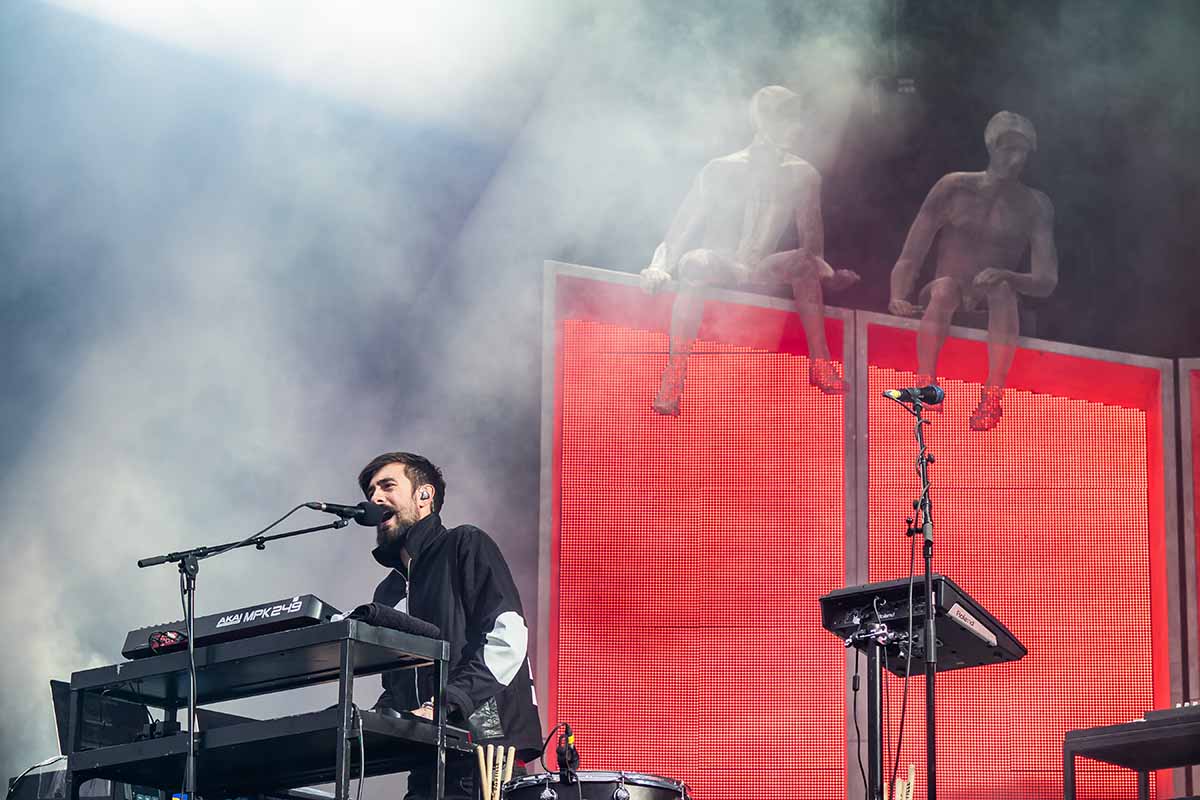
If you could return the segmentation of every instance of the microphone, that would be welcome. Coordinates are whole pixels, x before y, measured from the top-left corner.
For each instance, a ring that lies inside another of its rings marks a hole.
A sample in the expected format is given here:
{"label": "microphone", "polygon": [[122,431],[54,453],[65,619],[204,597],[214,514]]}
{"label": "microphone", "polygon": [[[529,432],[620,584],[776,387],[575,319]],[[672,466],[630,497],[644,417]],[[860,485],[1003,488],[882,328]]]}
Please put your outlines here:
{"label": "microphone", "polygon": [[886,390],[882,394],[886,397],[904,403],[920,403],[924,405],[935,405],[941,403],[944,398],[944,390],[936,384],[932,384],[922,387]]}
{"label": "microphone", "polygon": [[313,501],[304,504],[307,508],[334,514],[347,519],[352,519],[361,525],[373,527],[377,526],[395,514],[392,510],[381,505],[365,501],[353,506],[331,503],[326,503]]}

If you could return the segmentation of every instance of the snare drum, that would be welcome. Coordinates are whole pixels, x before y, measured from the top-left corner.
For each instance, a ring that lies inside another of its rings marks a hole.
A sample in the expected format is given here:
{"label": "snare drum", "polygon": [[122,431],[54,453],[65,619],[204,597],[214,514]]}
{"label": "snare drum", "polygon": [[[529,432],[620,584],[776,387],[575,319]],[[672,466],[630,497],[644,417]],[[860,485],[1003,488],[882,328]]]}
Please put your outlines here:
{"label": "snare drum", "polygon": [[508,784],[503,796],[507,800],[689,800],[688,788],[685,784],[656,776],[632,772],[578,771],[578,785],[561,786],[557,772],[525,776]]}

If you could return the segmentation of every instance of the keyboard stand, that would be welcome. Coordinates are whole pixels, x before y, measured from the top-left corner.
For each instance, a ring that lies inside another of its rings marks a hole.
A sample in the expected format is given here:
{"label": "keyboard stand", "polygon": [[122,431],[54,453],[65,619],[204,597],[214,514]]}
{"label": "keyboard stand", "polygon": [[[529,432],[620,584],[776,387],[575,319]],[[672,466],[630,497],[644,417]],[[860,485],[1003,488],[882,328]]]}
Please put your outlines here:
{"label": "keyboard stand", "polygon": [[[473,749],[468,732],[447,725],[444,697],[450,650],[446,642],[369,625],[356,619],[330,623],[196,648],[197,704],[207,704],[338,681],[338,704],[330,709],[271,720],[256,720],[200,732],[197,767],[198,795],[233,796],[253,790],[290,788],[325,782],[334,782],[336,800],[349,800],[349,781],[361,770],[368,776],[403,771],[433,760],[436,798],[444,798],[446,750],[468,753]],[[187,707],[188,655],[182,652],[76,672],[72,675],[68,767],[69,800],[78,800],[81,783],[94,777],[157,787],[175,793],[181,789],[188,746],[188,733],[88,750],[79,750],[84,696],[93,692],[162,709],[166,720],[176,720],[179,709]],[[436,684],[434,720],[396,719],[369,711],[356,711],[353,701],[353,677],[433,664]],[[368,762],[359,764],[360,736]]]}
{"label": "keyboard stand", "polygon": [[938,617],[936,673],[1020,659],[1028,652],[1011,632],[949,578],[935,574],[929,577],[933,590],[928,599],[920,581],[912,587],[913,641],[908,641],[909,581],[904,579],[841,588],[820,598],[823,627],[840,638],[845,646],[864,651],[867,657],[867,730],[868,770],[865,789],[867,800],[883,800],[887,788],[884,773],[884,736],[882,716],[883,662],[893,674],[903,677],[909,666],[904,656],[911,647],[913,674],[927,672],[925,658],[925,622],[928,611]]}

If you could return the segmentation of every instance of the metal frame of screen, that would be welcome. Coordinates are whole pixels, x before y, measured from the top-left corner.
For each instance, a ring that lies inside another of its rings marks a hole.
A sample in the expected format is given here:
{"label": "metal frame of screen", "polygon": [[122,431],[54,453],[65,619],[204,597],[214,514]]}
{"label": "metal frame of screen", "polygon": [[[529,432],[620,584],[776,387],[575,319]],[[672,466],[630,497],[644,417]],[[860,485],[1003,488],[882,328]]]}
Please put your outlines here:
{"label": "metal frame of screen", "polygon": [[[1149,369],[1159,372],[1159,440],[1162,456],[1161,496],[1162,510],[1160,531],[1150,530],[1150,537],[1160,537],[1158,542],[1150,541],[1152,607],[1166,616],[1166,630],[1156,629],[1154,638],[1165,636],[1168,686],[1161,686],[1162,672],[1155,668],[1154,687],[1156,705],[1181,702],[1188,684],[1195,687],[1196,649],[1194,624],[1186,634],[1188,598],[1196,597],[1195,547],[1187,531],[1180,533],[1178,523],[1176,452],[1176,401],[1174,364],[1171,360],[1118,352],[1021,336],[1017,342],[1019,351],[1060,355]],[[916,332],[920,321],[871,312],[856,311],[856,384],[865,385],[867,378],[870,328],[875,325]],[[857,489],[858,519],[868,521],[869,467],[865,434],[857,456],[858,474],[854,483]],[[1185,770],[1165,771],[1159,778],[1160,796],[1168,785],[1181,788],[1188,782]],[[950,330],[950,338],[986,343],[987,331],[954,326]],[[857,396],[856,423],[858,430],[868,431],[868,392],[860,391]],[[862,564],[869,564],[868,535],[864,530]],[[1186,573],[1176,568],[1181,559],[1187,566]],[[1147,430],[1148,447],[1155,433]],[[1181,400],[1180,409],[1188,408]]]}
{"label": "metal frame of screen", "polygon": [[[1182,529],[1181,534],[1181,550],[1187,557],[1182,558],[1181,577],[1186,594],[1184,609],[1184,642],[1188,654],[1187,689],[1190,699],[1200,699],[1200,599],[1197,587],[1197,561],[1200,557],[1200,539],[1197,535],[1196,487],[1200,484],[1200,455],[1195,452],[1193,447],[1200,422],[1192,413],[1193,404],[1199,399],[1192,394],[1192,377],[1200,378],[1200,358],[1179,359],[1178,389],[1179,397]],[[1193,770],[1193,794],[1200,785],[1200,767]]]}

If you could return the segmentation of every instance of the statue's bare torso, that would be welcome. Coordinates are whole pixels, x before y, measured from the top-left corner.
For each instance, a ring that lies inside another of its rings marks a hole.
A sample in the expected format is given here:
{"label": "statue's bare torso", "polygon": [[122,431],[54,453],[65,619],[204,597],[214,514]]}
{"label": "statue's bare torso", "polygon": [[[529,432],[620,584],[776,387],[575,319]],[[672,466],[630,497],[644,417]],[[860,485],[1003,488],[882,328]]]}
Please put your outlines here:
{"label": "statue's bare torso", "polygon": [[699,247],[721,253],[754,272],[764,259],[777,252],[782,240],[797,218],[797,212],[819,177],[814,169],[802,159],[787,153],[776,163],[772,153],[760,153],[749,148],[709,162],[701,173],[698,223],[702,228],[693,240]]}
{"label": "statue's bare torso", "polygon": [[992,268],[1017,271],[1029,247],[1034,230],[1045,215],[1049,202],[1043,194],[1015,181],[994,181],[984,172],[953,173],[942,178],[933,191],[939,195],[937,214],[940,223],[935,278],[953,278],[963,295],[963,308],[974,310],[987,292],[975,286],[975,278],[985,269]]}

